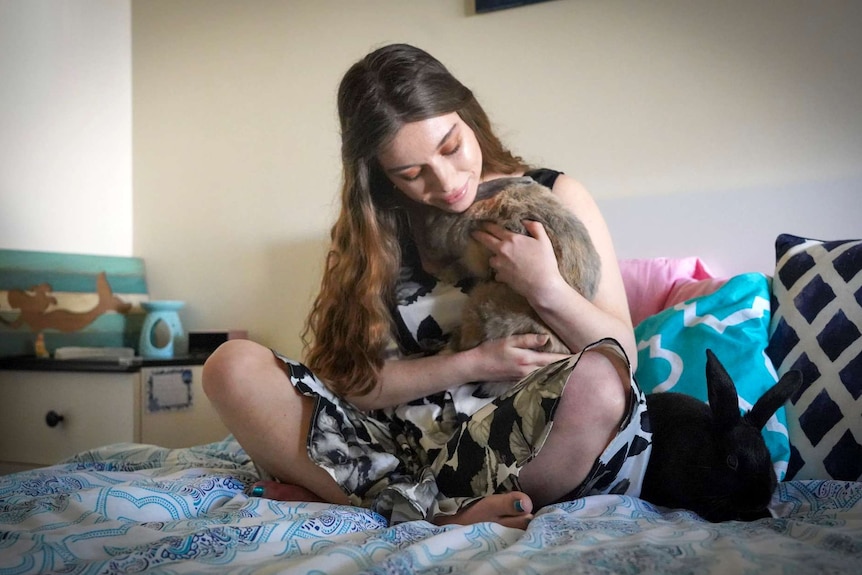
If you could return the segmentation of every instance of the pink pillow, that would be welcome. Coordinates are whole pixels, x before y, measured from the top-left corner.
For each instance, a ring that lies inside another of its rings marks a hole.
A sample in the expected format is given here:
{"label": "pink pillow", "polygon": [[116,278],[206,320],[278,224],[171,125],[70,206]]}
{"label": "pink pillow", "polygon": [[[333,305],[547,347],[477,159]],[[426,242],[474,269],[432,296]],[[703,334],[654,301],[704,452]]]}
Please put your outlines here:
{"label": "pink pillow", "polygon": [[713,293],[720,287],[727,282],[727,278],[709,278],[692,281],[679,281],[675,283],[664,303],[664,309],[671,307],[677,304],[694,298]]}
{"label": "pink pillow", "polygon": [[726,281],[713,276],[704,263],[696,257],[676,258],[621,259],[619,263],[626,292],[633,325],[635,326],[648,317],[676,304],[691,298],[712,293]]}

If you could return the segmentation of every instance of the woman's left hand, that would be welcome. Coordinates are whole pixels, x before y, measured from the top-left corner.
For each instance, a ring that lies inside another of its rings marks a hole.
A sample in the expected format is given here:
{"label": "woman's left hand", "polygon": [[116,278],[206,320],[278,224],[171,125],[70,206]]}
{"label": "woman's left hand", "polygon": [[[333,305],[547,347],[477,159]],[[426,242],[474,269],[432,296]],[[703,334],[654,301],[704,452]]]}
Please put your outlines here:
{"label": "woman's left hand", "polygon": [[537,293],[540,288],[546,288],[557,280],[562,280],[551,242],[542,224],[535,221],[526,220],[522,223],[530,236],[512,232],[497,224],[489,222],[484,224],[481,229],[472,233],[472,237],[490,251],[489,265],[494,271],[496,280],[506,284],[518,293],[528,298]]}

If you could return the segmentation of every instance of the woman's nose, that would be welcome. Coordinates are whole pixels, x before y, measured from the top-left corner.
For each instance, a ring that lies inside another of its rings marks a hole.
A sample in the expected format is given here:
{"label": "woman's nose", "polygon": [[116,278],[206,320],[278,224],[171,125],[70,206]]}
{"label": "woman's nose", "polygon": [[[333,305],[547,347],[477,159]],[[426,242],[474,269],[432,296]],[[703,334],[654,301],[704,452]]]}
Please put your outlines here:
{"label": "woman's nose", "polygon": [[440,191],[444,193],[444,194],[449,192],[456,187],[455,175],[455,171],[451,166],[446,163],[442,163],[441,165],[435,166],[433,173]]}

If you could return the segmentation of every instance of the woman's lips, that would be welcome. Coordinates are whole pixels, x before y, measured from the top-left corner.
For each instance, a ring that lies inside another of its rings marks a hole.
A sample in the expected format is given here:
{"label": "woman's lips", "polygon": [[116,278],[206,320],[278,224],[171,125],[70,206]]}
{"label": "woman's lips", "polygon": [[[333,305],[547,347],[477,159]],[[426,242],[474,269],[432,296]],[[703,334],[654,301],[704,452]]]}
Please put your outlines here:
{"label": "woman's lips", "polygon": [[452,194],[443,198],[444,203],[451,206],[461,200],[465,195],[468,187],[466,183],[461,188]]}

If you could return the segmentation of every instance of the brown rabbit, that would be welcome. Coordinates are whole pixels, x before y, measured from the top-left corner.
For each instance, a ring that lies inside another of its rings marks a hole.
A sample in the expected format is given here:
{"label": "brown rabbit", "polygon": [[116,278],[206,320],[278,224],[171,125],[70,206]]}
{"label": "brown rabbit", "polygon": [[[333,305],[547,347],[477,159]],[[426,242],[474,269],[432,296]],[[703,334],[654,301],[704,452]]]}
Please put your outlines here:
{"label": "brown rabbit", "polygon": [[491,253],[469,235],[483,222],[494,222],[516,233],[527,234],[522,222],[530,219],[543,224],[553,246],[563,278],[589,300],[593,298],[600,278],[600,260],[584,224],[564,206],[548,188],[527,177],[507,177],[480,184],[475,202],[463,213],[451,213],[435,210],[426,216],[424,246],[428,255],[446,266],[440,276],[454,284],[468,277],[478,280],[464,308],[460,333],[453,337],[451,345],[456,350],[469,349],[484,341],[521,333],[549,334],[549,340],[542,350],[560,353],[571,352],[540,319],[525,299],[505,284],[494,281],[488,262]]}

